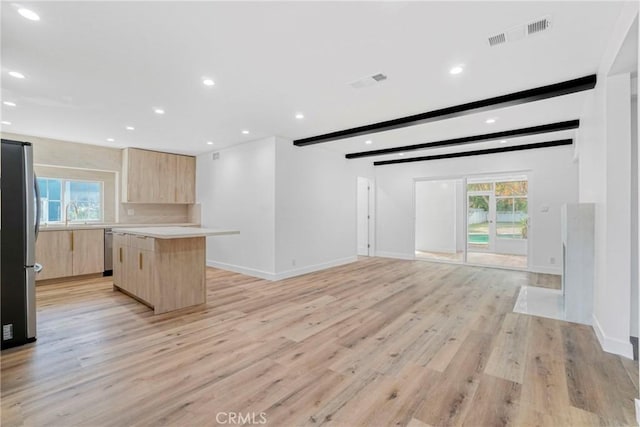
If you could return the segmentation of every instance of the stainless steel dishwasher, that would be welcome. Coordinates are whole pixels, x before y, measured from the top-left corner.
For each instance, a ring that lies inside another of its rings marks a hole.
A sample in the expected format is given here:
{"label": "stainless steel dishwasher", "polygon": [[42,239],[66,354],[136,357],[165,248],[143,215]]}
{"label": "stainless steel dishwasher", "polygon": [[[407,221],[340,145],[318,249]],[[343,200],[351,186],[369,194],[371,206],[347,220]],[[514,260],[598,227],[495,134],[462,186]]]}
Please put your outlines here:
{"label": "stainless steel dishwasher", "polygon": [[113,273],[113,235],[112,228],[106,228],[104,231],[104,276],[111,276]]}

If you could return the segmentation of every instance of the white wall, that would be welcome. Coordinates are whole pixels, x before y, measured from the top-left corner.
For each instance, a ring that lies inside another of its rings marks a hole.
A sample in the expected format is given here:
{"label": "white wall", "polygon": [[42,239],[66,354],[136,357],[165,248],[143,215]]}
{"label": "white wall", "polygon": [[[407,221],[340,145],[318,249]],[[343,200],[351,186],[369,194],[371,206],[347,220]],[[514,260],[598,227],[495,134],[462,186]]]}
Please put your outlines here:
{"label": "white wall", "polygon": [[[629,74],[622,71],[618,55],[638,14],[638,2],[627,2],[624,7],[610,39],[598,71],[598,83],[595,89],[588,94],[581,119],[581,126],[578,132],[579,180],[579,202],[595,202],[595,269],[593,326],[599,341],[605,351],[631,357],[632,349],[629,340],[630,332],[631,310],[629,300],[631,296],[631,199],[631,164],[630,81]],[[609,76],[611,69],[617,70],[617,75]],[[631,67],[637,69],[637,56]]]}
{"label": "white wall", "polygon": [[267,138],[220,150],[218,159],[213,161],[212,152],[197,156],[196,177],[197,202],[201,203],[202,227],[236,229],[240,230],[240,235],[212,237],[207,238],[207,264],[264,278],[271,278],[275,272],[275,138]]}
{"label": "white wall", "polygon": [[456,180],[446,181],[416,181],[415,186],[415,249],[422,251],[456,253],[456,221],[459,216],[456,211],[463,208],[457,205],[456,188]]}
{"label": "white wall", "polygon": [[353,161],[345,159],[344,155],[319,147],[295,147],[290,140],[276,137],[276,225],[275,229],[276,247],[276,270],[278,277],[287,277],[357,260],[356,200],[358,176],[371,176],[371,162]]}
{"label": "white wall", "polygon": [[[376,167],[376,184],[378,188],[376,210],[377,255],[408,259],[413,259],[414,244],[413,215],[413,179],[518,172],[526,172],[529,178],[529,202],[530,224],[529,246],[531,263],[530,270],[557,274],[561,274],[561,264],[560,208],[562,204],[577,201],[578,195],[578,166],[573,161],[573,148],[567,146],[521,152],[505,153],[491,155],[382,166]],[[548,212],[542,212],[542,207],[548,207]]]}
{"label": "white wall", "polygon": [[318,147],[295,147],[290,140],[273,137],[219,150],[219,159],[213,161],[211,152],[197,157],[197,200],[202,206],[202,223],[204,227],[232,228],[240,230],[240,235],[207,238],[207,264],[222,268],[272,280],[285,278],[356,260],[356,200],[357,176],[373,177],[371,162],[347,161],[343,155]]}

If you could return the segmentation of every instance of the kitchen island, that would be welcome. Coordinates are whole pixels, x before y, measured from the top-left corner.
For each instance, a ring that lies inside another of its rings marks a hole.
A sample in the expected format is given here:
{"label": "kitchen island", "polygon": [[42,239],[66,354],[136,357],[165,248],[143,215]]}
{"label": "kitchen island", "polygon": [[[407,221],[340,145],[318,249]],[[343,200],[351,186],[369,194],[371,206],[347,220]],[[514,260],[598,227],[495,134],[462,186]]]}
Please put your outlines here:
{"label": "kitchen island", "polygon": [[114,288],[149,306],[157,314],[206,303],[206,290],[205,269],[206,237],[239,234],[238,230],[229,230],[183,227],[143,227],[138,228],[113,228],[113,276]]}

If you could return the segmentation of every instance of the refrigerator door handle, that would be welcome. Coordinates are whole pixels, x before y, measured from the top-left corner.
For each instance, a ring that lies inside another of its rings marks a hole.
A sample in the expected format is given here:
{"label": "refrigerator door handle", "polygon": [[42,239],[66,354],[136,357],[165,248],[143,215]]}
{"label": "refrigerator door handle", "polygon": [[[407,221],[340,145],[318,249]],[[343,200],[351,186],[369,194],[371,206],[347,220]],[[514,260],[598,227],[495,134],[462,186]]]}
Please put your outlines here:
{"label": "refrigerator door handle", "polygon": [[23,169],[25,184],[25,193],[23,201],[25,210],[25,226],[26,230],[25,261],[25,266],[33,266],[35,263],[35,208],[35,189],[34,180],[33,153],[31,144],[23,146],[24,154],[24,164]]}
{"label": "refrigerator door handle", "polygon": [[37,176],[34,171],[34,184],[36,209],[35,224],[35,238],[36,242],[39,234],[41,215],[41,201],[39,184],[37,178]]}

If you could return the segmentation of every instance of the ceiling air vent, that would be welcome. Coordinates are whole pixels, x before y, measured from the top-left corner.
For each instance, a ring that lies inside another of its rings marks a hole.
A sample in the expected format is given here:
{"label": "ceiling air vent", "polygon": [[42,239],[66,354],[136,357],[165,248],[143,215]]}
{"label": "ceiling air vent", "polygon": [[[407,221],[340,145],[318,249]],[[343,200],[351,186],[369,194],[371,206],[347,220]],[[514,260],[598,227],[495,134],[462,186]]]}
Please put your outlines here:
{"label": "ceiling air vent", "polygon": [[383,82],[383,81],[387,80],[387,76],[382,73],[377,73],[370,76],[367,76],[357,80],[348,84],[354,88],[361,88],[371,86],[377,83]]}
{"label": "ceiling air vent", "polygon": [[501,33],[496,35],[495,35],[488,38],[489,44],[489,45],[493,47],[493,46],[507,42],[505,33]]}
{"label": "ceiling air vent", "polygon": [[551,20],[547,17],[545,17],[534,21],[527,24],[527,35],[535,34],[546,30],[551,27]]}

